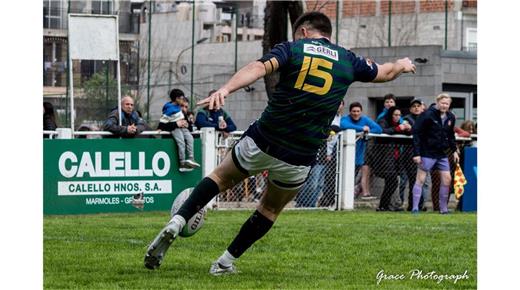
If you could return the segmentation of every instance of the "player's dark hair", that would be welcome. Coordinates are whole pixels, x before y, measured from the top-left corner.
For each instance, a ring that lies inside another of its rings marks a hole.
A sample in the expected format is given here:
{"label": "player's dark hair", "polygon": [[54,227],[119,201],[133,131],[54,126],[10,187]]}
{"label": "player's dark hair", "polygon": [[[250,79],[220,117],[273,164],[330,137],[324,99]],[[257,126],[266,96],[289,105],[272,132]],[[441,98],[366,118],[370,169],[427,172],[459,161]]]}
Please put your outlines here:
{"label": "player's dark hair", "polygon": [[396,101],[395,95],[391,93],[387,94],[384,96],[384,101],[389,100],[387,99],[391,99],[395,101]]}
{"label": "player's dark hair", "polygon": [[357,102],[352,102],[354,103],[351,103],[349,107],[349,111],[351,111],[353,108],[358,107],[362,110],[361,111],[363,110],[361,103]]}
{"label": "player's dark hair", "polygon": [[178,97],[182,97],[185,96],[184,92],[182,90],[178,89],[172,89],[170,92],[169,96],[171,100],[171,101],[175,101]]}
{"label": "player's dark hair", "polygon": [[321,32],[324,36],[330,37],[332,33],[332,26],[329,18],[325,14],[315,11],[311,11],[313,12],[308,12],[303,14],[294,22],[293,27],[293,35],[301,25],[308,25],[317,30]]}

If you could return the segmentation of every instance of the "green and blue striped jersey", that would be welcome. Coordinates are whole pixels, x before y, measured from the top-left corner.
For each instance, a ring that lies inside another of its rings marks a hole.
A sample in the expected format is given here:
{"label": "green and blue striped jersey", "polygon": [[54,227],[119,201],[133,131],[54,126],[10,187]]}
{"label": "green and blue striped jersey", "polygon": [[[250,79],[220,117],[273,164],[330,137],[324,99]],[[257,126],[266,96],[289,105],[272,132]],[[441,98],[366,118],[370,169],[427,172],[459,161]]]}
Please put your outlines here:
{"label": "green and blue striped jersey", "polygon": [[339,106],[351,84],[355,81],[370,82],[377,76],[377,65],[362,57],[359,57],[352,52],[331,43],[325,38],[318,39],[303,39],[293,42],[285,42],[277,45],[259,60],[264,64],[268,73],[278,69],[281,77],[274,92],[268,101],[268,105],[257,122],[261,135],[275,145],[296,154],[305,155],[315,155],[321,145],[328,136],[330,126]]}

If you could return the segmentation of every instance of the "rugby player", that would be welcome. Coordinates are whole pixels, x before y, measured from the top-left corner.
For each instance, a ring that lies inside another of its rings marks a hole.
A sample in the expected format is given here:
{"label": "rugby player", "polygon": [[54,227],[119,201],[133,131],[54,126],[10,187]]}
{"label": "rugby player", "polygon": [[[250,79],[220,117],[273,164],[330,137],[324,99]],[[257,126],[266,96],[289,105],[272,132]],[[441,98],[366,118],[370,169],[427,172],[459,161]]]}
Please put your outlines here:
{"label": "rugby player", "polygon": [[394,79],[402,73],[415,72],[415,66],[409,58],[400,59],[393,63],[378,64],[330,42],[332,30],[331,23],[327,16],[319,12],[309,12],[300,16],[294,23],[293,42],[285,42],[277,45],[268,53],[261,58],[248,64],[237,72],[226,84],[208,97],[200,101],[197,105],[208,105],[209,109],[220,108],[229,94],[252,83],[268,74],[280,71],[280,80],[272,96],[269,97],[267,106],[260,118],[249,127],[241,139],[213,172],[200,181],[178,212],[159,233],[149,246],[144,261],[146,268],[153,269],[159,267],[166,252],[171,244],[188,220],[218,194],[233,186],[249,176],[268,170],[269,174],[268,186],[259,203],[256,210],[244,224],[237,235],[226,250],[210,267],[210,274],[217,275],[237,272],[233,263],[253,244],[268,232],[287,203],[293,199],[305,181],[320,146],[327,139],[330,125],[350,85],[355,81],[368,82],[386,82]]}

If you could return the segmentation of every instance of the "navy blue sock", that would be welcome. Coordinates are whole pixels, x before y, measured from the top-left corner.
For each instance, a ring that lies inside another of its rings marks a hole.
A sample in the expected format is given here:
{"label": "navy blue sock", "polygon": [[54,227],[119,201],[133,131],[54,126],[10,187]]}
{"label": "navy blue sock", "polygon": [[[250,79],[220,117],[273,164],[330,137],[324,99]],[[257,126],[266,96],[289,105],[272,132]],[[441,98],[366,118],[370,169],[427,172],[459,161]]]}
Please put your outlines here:
{"label": "navy blue sock", "polygon": [[227,249],[228,251],[233,257],[238,258],[254,243],[265,235],[270,229],[274,223],[262,214],[257,210],[250,217],[243,225],[238,234]]}
{"label": "navy blue sock", "polygon": [[180,215],[187,221],[217,195],[219,194],[219,189],[217,184],[209,177],[204,177],[194,189],[189,197],[180,208],[177,213]]}

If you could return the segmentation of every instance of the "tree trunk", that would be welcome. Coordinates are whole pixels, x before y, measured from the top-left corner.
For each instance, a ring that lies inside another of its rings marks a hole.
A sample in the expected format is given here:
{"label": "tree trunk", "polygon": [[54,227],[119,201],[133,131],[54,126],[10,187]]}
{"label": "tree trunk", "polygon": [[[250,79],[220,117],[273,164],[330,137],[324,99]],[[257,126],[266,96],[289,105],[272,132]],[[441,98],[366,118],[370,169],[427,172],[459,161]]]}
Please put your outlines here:
{"label": "tree trunk", "polygon": [[[288,40],[287,29],[288,13],[292,24],[304,11],[302,1],[267,1],[265,10],[264,25],[264,34],[262,43],[263,49],[263,54],[267,53],[277,44]],[[269,98],[274,91],[274,89],[279,80],[279,73],[276,72],[264,77],[265,87]]]}

